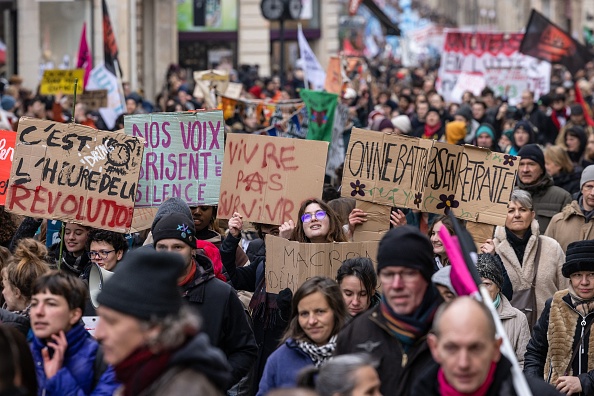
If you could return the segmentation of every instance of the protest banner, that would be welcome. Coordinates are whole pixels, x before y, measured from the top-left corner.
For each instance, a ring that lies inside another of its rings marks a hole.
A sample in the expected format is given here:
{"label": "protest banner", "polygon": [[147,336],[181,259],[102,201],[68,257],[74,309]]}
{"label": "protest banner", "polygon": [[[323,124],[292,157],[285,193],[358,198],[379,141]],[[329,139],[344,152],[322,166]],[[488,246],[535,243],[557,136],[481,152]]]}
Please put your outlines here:
{"label": "protest banner", "polygon": [[330,57],[325,81],[324,88],[327,92],[336,94],[342,97],[343,81],[343,72],[342,61],[340,57],[332,56],[334,57]]}
{"label": "protest banner", "polygon": [[343,196],[351,196],[359,200],[390,206],[404,207],[439,214],[448,213],[451,209],[456,216],[464,220],[494,225],[504,225],[507,212],[507,205],[515,183],[515,179],[519,165],[519,158],[473,146],[458,146],[429,140],[372,132],[359,129],[353,129],[345,161],[341,191]]}
{"label": "protest banner", "polygon": [[81,94],[77,96],[77,103],[84,103],[87,107],[87,111],[97,111],[101,108],[106,108],[108,105],[108,91],[105,89],[99,89],[95,90],[86,90]]}
{"label": "protest banner", "polygon": [[73,222],[96,228],[124,232],[130,229],[144,144],[144,140],[124,134],[99,130],[73,123],[67,124],[24,117],[20,119],[5,208],[10,212],[29,216]]}
{"label": "protest banner", "polygon": [[144,138],[144,156],[140,170],[136,207],[160,206],[168,197],[180,197],[190,206],[207,205],[214,205],[218,203],[223,162],[224,142],[224,123],[222,110],[209,111],[141,114],[124,116],[124,128],[127,135]]}
{"label": "protest banner", "polygon": [[282,290],[288,288],[294,292],[308,279],[315,276],[324,276],[334,279],[338,269],[345,259],[359,257],[365,257],[371,259],[375,268],[377,264],[376,259],[377,255],[378,241],[363,242],[301,243],[269,235],[266,238],[266,291],[270,293],[278,293]]}
{"label": "protest banner", "polygon": [[315,140],[332,141],[332,131],[334,123],[334,118],[335,112],[338,102],[338,95],[326,92],[321,92],[304,89],[301,89],[300,96],[306,105],[309,119],[309,126],[307,139]]}
{"label": "protest banner", "polygon": [[45,70],[40,85],[40,95],[70,94],[74,92],[75,80],[78,79],[77,94],[82,94],[84,89],[85,69],[74,69],[70,70],[53,69],[49,70]]}
{"label": "protest banner", "polygon": [[5,205],[6,195],[9,183],[10,172],[13,160],[15,143],[16,141],[16,132],[10,131],[0,130],[0,205]]}
{"label": "protest banner", "polygon": [[217,108],[216,93],[225,94],[229,84],[229,74],[225,71],[217,70],[211,69],[213,70],[194,71],[193,76],[195,83],[195,87],[193,92],[193,96],[199,98],[203,98],[208,109]]}
{"label": "protest banner", "polygon": [[239,212],[245,221],[269,224],[280,224],[289,220],[296,221],[300,203],[310,197],[321,197],[323,187],[325,166],[329,143],[325,142],[242,134],[229,134],[227,138],[217,218],[229,219],[234,212]]}
{"label": "protest banner", "polygon": [[466,32],[455,30],[446,30],[446,34],[436,86],[437,90],[447,102],[459,102],[461,98],[453,97],[452,92],[458,83],[458,79],[467,75],[482,76],[487,86],[494,90],[496,96],[507,96],[509,105],[515,105],[519,103],[523,91],[527,89],[533,92],[536,99],[550,90],[550,80],[551,64],[523,54],[518,50],[524,34],[518,33]]}

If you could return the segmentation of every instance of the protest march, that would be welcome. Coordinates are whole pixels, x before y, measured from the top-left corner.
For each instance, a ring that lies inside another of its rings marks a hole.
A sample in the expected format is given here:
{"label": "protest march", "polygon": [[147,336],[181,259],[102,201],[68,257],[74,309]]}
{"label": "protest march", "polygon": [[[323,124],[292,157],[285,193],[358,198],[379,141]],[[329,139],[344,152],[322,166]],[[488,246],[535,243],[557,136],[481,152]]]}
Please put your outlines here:
{"label": "protest march", "polygon": [[[23,87],[16,73],[0,87],[0,395],[227,395],[231,396],[488,395],[594,395],[594,334],[594,68],[593,52],[569,33],[534,8],[521,33],[460,26],[406,26],[403,12],[397,25],[374,0],[348,1],[351,18],[340,50],[319,61],[299,23],[297,29],[299,63],[267,76],[221,67],[196,71],[172,62],[155,99],[122,80],[118,45],[108,4],[102,0],[103,61],[94,65],[84,25],[76,65],[42,70],[37,87]],[[400,38],[400,55],[367,40],[365,52],[355,50],[361,34],[356,13],[360,5]],[[296,20],[308,1],[262,1],[261,14],[273,23]],[[194,2],[208,21],[214,24],[216,2]]]}

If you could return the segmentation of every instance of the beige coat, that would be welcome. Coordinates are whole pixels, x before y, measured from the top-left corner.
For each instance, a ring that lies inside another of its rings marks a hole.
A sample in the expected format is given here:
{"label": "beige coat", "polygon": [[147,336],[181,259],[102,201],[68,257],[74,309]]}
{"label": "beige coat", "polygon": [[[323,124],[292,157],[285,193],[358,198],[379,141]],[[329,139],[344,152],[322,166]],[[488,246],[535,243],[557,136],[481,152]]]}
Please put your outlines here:
{"label": "beige coat", "polygon": [[526,351],[526,347],[530,338],[530,331],[527,319],[523,312],[511,306],[511,304],[507,298],[501,293],[500,294],[501,302],[497,310],[501,322],[514,351],[521,368],[524,366],[524,355]]}
{"label": "beige coat", "polygon": [[594,220],[587,223],[585,221],[585,217],[579,205],[578,201],[574,200],[571,204],[566,206],[563,211],[553,216],[546,230],[545,235],[555,239],[561,246],[565,252],[570,242],[594,239]]}
{"label": "beige coat", "polygon": [[506,238],[505,227],[498,226],[495,231],[494,241],[496,253],[500,256],[510,279],[514,292],[530,288],[534,275],[534,263],[537,247],[537,238],[539,238],[541,247],[540,261],[536,278],[536,286],[535,291],[537,307],[537,317],[539,317],[545,305],[546,300],[551,297],[556,291],[568,288],[568,280],[562,276],[562,267],[565,261],[565,255],[559,243],[551,238],[539,235],[539,226],[537,221],[533,220],[531,224],[532,234],[526,246],[522,265],[521,266],[512,247]]}

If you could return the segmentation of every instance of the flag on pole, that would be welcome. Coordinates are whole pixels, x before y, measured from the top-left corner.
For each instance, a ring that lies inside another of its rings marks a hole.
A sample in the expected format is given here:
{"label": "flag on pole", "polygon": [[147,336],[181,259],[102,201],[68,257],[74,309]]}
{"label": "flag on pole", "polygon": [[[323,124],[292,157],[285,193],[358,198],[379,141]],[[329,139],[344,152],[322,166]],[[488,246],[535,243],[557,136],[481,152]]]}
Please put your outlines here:
{"label": "flag on pole", "polygon": [[332,134],[334,122],[334,116],[338,101],[338,95],[331,93],[302,89],[299,93],[307,108],[309,124],[308,127],[307,139],[312,140],[318,140],[332,142]]}
{"label": "flag on pole", "polygon": [[85,70],[84,81],[84,86],[86,87],[92,68],[92,57],[89,48],[87,40],[86,29],[86,21],[83,25],[79,46],[77,63],[76,68]]}
{"label": "flag on pole", "polygon": [[310,47],[304,35],[300,24],[299,23],[298,32],[298,41],[300,52],[300,56],[304,64],[304,72],[306,80],[308,81],[312,90],[317,91],[323,90],[326,78],[326,73],[320,64],[315,54]]}
{"label": "flag on pole", "polygon": [[105,67],[113,74],[121,76],[122,74],[118,59],[119,52],[110,18],[109,12],[106,0],[102,0],[103,22],[103,34],[104,56]]}

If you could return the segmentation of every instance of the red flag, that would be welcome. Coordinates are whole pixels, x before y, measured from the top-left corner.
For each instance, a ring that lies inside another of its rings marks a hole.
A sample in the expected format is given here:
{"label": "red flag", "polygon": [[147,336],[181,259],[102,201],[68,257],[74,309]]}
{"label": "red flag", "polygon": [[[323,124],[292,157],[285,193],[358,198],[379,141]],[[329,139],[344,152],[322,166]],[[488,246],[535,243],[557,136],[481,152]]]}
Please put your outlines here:
{"label": "red flag", "polygon": [[590,109],[588,105],[584,102],[583,96],[579,87],[578,81],[576,81],[575,86],[575,90],[576,102],[581,105],[584,113],[584,117],[586,121],[589,126],[594,126],[594,119],[593,121],[590,115]]}
{"label": "red flag", "polygon": [[82,29],[78,52],[77,69],[83,68],[85,71],[84,82],[84,86],[86,86],[92,69],[92,59],[91,55],[87,41],[86,30],[86,22],[85,22]]}

